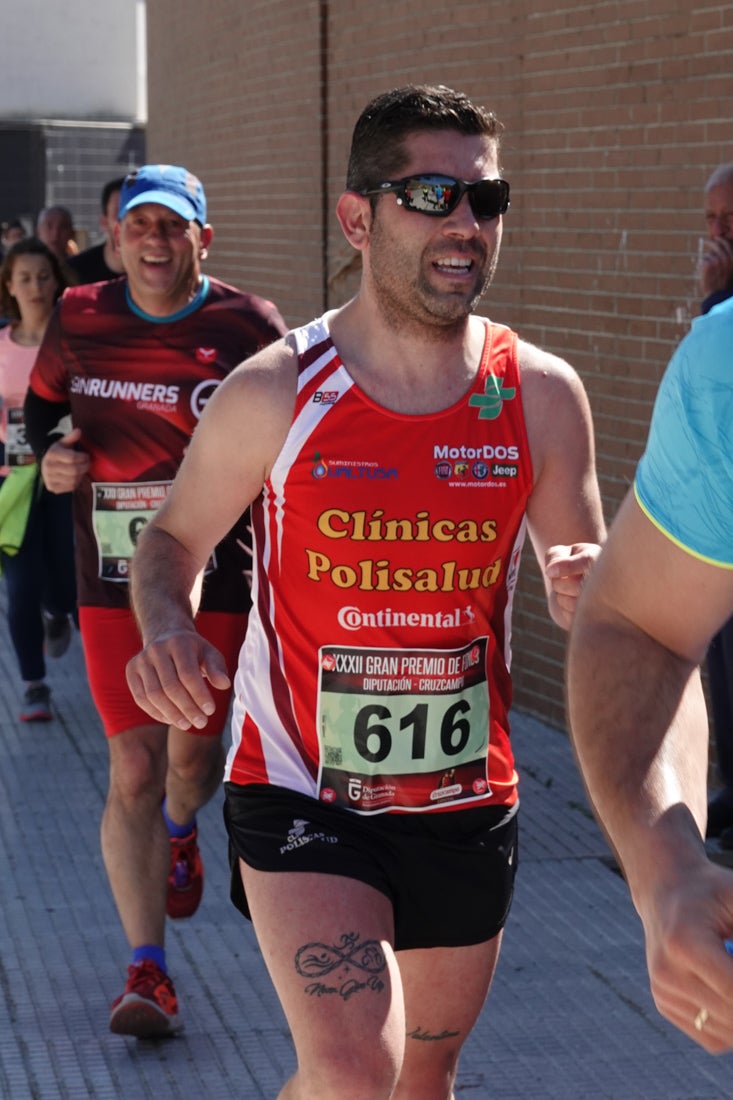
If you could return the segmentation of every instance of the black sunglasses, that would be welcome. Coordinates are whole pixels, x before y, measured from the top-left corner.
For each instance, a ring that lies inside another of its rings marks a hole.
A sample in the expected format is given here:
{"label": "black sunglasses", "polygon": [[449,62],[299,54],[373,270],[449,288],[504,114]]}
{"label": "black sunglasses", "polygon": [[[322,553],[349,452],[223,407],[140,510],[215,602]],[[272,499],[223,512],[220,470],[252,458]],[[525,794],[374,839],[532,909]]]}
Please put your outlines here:
{"label": "black sunglasses", "polygon": [[397,193],[397,202],[409,210],[437,217],[446,217],[456,208],[464,193],[468,195],[470,206],[475,216],[482,219],[492,219],[507,212],[510,202],[510,184],[504,179],[481,179],[474,182],[469,182],[443,175],[426,174],[407,177],[397,181],[387,181],[374,188],[360,192],[363,196],[391,193]]}

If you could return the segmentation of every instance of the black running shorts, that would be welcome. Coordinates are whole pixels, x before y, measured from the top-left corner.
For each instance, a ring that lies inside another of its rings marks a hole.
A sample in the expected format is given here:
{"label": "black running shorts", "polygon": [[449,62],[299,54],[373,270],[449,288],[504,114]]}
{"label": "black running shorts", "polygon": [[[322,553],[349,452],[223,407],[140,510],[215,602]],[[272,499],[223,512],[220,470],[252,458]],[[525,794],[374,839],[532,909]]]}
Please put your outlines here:
{"label": "black running shorts", "polygon": [[473,808],[438,814],[381,814],[367,817],[279,787],[227,783],[224,816],[229,838],[232,902],[248,919],[250,915],[239,871],[238,856],[256,870],[326,873],[363,881],[385,894],[394,907],[395,949],[468,946],[494,938],[503,927],[510,908],[517,862],[517,806]]}

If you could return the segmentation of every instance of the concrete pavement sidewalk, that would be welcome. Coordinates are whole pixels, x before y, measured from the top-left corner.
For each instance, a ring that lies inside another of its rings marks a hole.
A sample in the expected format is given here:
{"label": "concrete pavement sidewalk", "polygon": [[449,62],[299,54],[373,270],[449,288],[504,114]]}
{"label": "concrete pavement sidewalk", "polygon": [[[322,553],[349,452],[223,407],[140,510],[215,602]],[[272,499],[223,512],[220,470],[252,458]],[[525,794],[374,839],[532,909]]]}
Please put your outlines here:
{"label": "concrete pavement sidewalk", "polygon": [[[106,788],[106,747],[88,692],[78,636],[64,659],[52,663],[49,676],[57,718],[50,724],[24,725],[16,717],[20,686],[4,621],[0,625],[0,1096],[5,1100],[164,1100],[273,1098],[295,1065],[290,1036],[251,930],[228,902],[226,844],[219,797],[200,814],[200,833],[208,882],[201,908],[191,921],[169,925],[168,954],[186,1025],[181,1037],[161,1043],[140,1042],[108,1033],[108,1003],[121,991],[128,952],[106,881],[97,835]],[[640,925],[588,809],[566,736],[518,713],[514,717],[514,739],[522,783],[520,862],[515,901],[492,994],[463,1053],[455,1097],[489,1100],[717,1100],[733,1097],[733,1058],[709,1058],[657,1015],[648,990]]]}

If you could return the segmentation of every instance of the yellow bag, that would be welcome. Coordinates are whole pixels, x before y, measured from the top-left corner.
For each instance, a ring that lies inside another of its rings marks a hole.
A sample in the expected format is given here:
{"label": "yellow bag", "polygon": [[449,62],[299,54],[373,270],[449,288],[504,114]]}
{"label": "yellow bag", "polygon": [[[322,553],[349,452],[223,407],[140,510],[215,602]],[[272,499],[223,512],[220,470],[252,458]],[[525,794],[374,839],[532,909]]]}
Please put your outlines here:
{"label": "yellow bag", "polygon": [[13,556],[18,552],[24,540],[29,516],[34,497],[41,487],[37,463],[32,463],[24,466],[14,467],[0,486],[0,549],[3,553]]}

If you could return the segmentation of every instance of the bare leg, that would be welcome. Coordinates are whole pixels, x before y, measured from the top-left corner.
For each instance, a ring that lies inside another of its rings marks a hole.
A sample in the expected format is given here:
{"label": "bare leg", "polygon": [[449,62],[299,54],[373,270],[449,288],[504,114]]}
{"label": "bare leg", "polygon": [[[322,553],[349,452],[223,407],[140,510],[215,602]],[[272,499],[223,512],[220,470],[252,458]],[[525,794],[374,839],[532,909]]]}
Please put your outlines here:
{"label": "bare leg", "polygon": [[167,811],[172,820],[179,824],[184,825],[191,821],[199,809],[208,802],[216,791],[222,779],[224,764],[224,750],[219,737],[196,735],[171,727],[168,732],[168,764],[165,779],[166,805]]}
{"label": "bare leg", "polygon": [[168,811],[173,820],[186,824],[212,795],[220,781],[223,763],[223,751],[219,738],[196,736],[154,725],[130,729],[109,739],[110,763],[110,786],[101,828],[102,850],[109,880],[123,927],[131,947],[147,944],[164,945],[167,884],[171,858],[170,843],[161,808],[163,793],[167,793]]}
{"label": "bare leg", "polygon": [[166,768],[166,729],[159,724],[133,728],[109,739],[110,765],[109,791],[101,826],[102,852],[112,892],[125,933],[132,948],[147,943],[162,945],[164,941],[166,888],[170,859],[170,845],[161,810]]}
{"label": "bare leg", "polygon": [[473,946],[458,948],[438,948],[397,952],[397,959],[402,978],[406,1008],[406,1048],[404,1062],[393,1100],[453,1100],[453,1087],[461,1048],[473,1028],[487,996],[498,958],[502,934],[492,940]]}
{"label": "bare leg", "polygon": [[382,893],[360,882],[336,875],[256,871],[239,861],[259,944],[292,1031],[299,1067],[280,1094],[281,1100],[329,1100],[390,1100],[404,1055],[404,1007],[400,978],[392,946],[393,924],[390,902]]}

